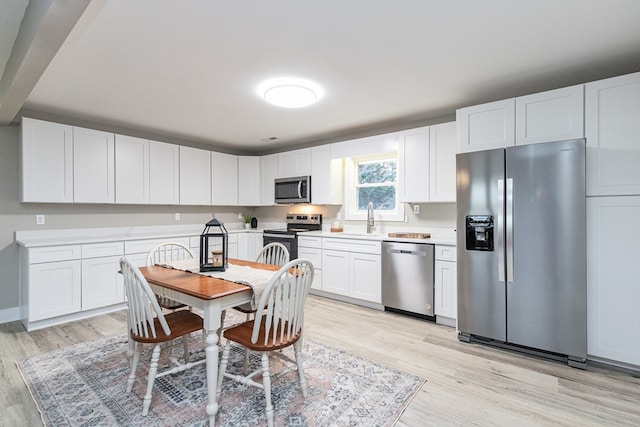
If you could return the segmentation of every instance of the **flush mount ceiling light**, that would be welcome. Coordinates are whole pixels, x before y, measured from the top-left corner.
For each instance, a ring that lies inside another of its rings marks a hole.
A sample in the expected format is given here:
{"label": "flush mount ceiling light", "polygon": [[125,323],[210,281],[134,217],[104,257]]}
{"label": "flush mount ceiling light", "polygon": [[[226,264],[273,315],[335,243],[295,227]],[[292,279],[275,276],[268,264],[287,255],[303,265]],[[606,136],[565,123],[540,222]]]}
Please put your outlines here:
{"label": "flush mount ceiling light", "polygon": [[322,96],[323,92],[320,86],[308,80],[297,78],[278,78],[263,82],[258,88],[258,94],[268,102],[274,105],[286,108],[302,108],[313,104],[319,100]]}

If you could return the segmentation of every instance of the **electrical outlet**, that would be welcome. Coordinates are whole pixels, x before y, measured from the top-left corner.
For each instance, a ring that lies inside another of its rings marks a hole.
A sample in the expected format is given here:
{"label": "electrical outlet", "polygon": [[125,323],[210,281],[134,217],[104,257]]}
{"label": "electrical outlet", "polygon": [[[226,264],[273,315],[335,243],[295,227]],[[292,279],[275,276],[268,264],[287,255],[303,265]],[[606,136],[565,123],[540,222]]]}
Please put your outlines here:
{"label": "electrical outlet", "polygon": [[413,206],[413,210],[414,214],[418,215],[419,213],[420,215],[420,205],[416,204],[414,205]]}
{"label": "electrical outlet", "polygon": [[181,217],[181,214],[179,213],[175,213],[175,219],[176,221],[180,221]]}
{"label": "electrical outlet", "polygon": [[44,225],[45,223],[45,215],[41,214],[37,214],[39,215],[36,215],[36,224],[39,225]]}

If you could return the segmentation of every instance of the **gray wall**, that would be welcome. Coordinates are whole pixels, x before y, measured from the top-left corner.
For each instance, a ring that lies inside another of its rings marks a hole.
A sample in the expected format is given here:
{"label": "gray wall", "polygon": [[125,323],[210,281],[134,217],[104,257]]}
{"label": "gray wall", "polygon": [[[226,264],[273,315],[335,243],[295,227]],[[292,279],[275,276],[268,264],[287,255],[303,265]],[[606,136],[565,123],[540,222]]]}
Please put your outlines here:
{"label": "gray wall", "polygon": [[[254,214],[260,223],[273,222],[283,222],[285,213],[290,212],[304,212],[310,210],[322,213],[326,222],[335,218],[340,206],[295,206],[250,208],[234,207],[170,206],[68,204],[19,203],[20,174],[19,155],[19,126],[0,126],[0,310],[16,308],[19,303],[19,290],[18,247],[15,243],[15,231],[22,230],[136,226],[151,225],[203,224],[209,220],[214,210],[217,217],[227,224],[238,222],[237,212],[246,212]],[[386,226],[395,228],[420,227],[436,227],[455,228],[455,204],[422,204],[421,215],[415,216],[409,207],[405,208],[409,223],[394,223]],[[35,225],[35,214],[45,214],[46,225]],[[181,212],[181,221],[175,222],[175,212]],[[365,225],[361,222],[344,222],[345,225]]]}

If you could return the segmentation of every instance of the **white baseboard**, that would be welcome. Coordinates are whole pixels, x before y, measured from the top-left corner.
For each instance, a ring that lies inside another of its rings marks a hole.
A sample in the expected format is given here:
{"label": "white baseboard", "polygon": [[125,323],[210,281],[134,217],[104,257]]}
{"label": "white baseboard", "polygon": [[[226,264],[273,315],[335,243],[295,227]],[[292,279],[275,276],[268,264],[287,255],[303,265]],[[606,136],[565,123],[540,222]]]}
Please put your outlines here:
{"label": "white baseboard", "polygon": [[13,308],[1,309],[0,310],[0,324],[16,321],[20,320],[20,311],[19,307],[11,307]]}

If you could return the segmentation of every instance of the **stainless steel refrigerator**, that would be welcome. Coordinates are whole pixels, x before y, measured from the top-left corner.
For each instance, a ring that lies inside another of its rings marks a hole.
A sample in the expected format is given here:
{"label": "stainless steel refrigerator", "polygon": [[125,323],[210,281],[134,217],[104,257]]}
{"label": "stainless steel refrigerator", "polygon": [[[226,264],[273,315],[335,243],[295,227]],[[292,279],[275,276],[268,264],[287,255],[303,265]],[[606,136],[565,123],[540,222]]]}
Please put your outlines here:
{"label": "stainless steel refrigerator", "polygon": [[458,321],[459,339],[511,346],[565,360],[570,366],[584,367],[586,359],[586,208],[585,185],[585,139],[578,139],[467,153],[457,154],[457,221]]}

